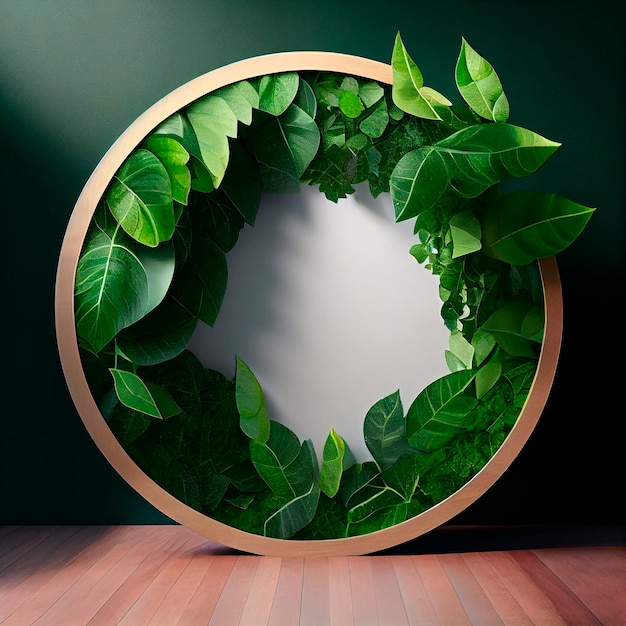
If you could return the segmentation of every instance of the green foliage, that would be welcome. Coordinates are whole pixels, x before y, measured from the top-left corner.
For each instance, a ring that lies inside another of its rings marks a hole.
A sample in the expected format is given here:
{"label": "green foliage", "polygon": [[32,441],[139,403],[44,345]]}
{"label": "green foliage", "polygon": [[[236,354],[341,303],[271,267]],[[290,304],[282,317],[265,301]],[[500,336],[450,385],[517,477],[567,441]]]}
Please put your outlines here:
{"label": "green foliage", "polygon": [[[543,293],[536,259],[559,253],[578,237],[594,210],[553,194],[524,191],[502,194],[497,185],[508,178],[527,176],[542,166],[559,145],[527,129],[507,124],[509,104],[493,66],[463,39],[454,77],[465,104],[455,105],[428,85],[398,33],[392,55],[393,85],[329,72],[287,72],[240,81],[211,92],[169,117],[141,142],[116,172],[94,214],[78,264],[75,285],[76,328],[87,381],[112,431],[139,467],[170,494],[206,515],[245,531],[278,538],[327,539],[370,533],[403,522],[444,500],[471,479],[494,455],[514,425],[534,380],[544,327]],[[297,192],[301,183],[314,185],[333,202],[354,192],[354,185],[367,181],[373,196],[390,192],[397,221],[414,219],[415,242],[409,253],[439,278],[442,320],[451,333],[445,357],[451,373],[428,385],[404,412],[398,391],[374,403],[364,417],[363,434],[372,459],[357,463],[346,442],[331,428],[323,450],[321,469],[310,439],[301,443],[296,434],[270,418],[262,387],[247,364],[238,356],[234,381],[204,367],[186,348],[198,321],[215,324],[227,286],[227,254],[235,246],[242,228],[254,225],[263,192]]]}

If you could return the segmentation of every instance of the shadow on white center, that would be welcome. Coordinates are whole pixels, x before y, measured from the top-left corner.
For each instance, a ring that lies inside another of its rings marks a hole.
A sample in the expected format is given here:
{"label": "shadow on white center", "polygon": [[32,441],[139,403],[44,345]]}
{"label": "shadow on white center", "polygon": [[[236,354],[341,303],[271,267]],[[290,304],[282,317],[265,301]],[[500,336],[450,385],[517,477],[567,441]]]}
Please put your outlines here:
{"label": "shadow on white center", "polygon": [[355,194],[334,204],[315,188],[303,186],[299,195],[264,195],[254,228],[246,225],[235,248],[227,256],[229,275],[227,293],[214,328],[200,323],[188,348],[208,367],[219,370],[229,378],[234,378],[236,354],[250,366],[264,390],[271,417],[292,429],[301,440],[311,437],[319,457],[331,426],[345,439],[360,462],[371,458],[363,439],[362,423],[367,410],[379,399],[399,390],[405,411],[416,396],[427,384],[448,373],[444,355],[450,337],[439,314],[438,279],[417,263],[408,251],[415,240],[412,221],[395,224],[389,194],[373,199],[366,186],[359,185]]}

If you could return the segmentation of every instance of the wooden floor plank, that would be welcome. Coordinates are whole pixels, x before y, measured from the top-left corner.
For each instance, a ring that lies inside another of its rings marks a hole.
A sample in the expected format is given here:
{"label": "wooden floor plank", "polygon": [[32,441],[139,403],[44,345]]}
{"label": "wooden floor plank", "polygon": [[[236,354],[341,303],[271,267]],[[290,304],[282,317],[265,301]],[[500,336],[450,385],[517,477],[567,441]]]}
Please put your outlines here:
{"label": "wooden floor plank", "polygon": [[228,624],[238,624],[242,614],[261,556],[242,556],[237,558],[216,605],[210,620],[208,624],[214,626],[224,626]]}
{"label": "wooden floor plank", "polygon": [[626,547],[605,547],[600,546],[563,549],[552,549],[537,551],[533,554],[543,563],[571,590],[573,596],[585,605],[602,624],[626,624]]}
{"label": "wooden floor plank", "polygon": [[[103,604],[88,622],[90,626],[108,626],[118,623],[143,593],[158,574],[165,566],[171,556],[184,551],[185,546],[195,545],[199,542],[196,537],[176,526],[161,526],[151,538],[150,546],[141,562],[129,576],[125,579],[111,596],[105,600]],[[142,529],[138,534],[137,538],[139,542],[144,533]]]}
{"label": "wooden floor plank", "polygon": [[274,596],[278,582],[282,563],[282,558],[266,556],[261,558],[256,570],[255,576],[253,581],[239,622],[239,626],[264,626],[268,623],[272,607]]}
{"label": "wooden floor plank", "polygon": [[[27,598],[23,598],[23,602],[19,607],[15,607],[17,594],[11,594],[10,598],[11,602],[5,601],[0,608],[0,620],[7,618],[3,623],[7,626],[21,626],[25,624],[33,624],[69,590],[75,585],[77,581],[105,555],[121,543],[125,537],[135,537],[135,526],[111,528],[97,540],[93,542],[64,567],[56,571],[41,588]],[[9,615],[9,609],[13,611]]]}
{"label": "wooden floor plank", "polygon": [[2,594],[4,574],[4,570],[12,565],[21,558],[56,531],[59,530],[57,526],[42,527],[34,526],[21,527],[12,527],[12,532],[8,533],[2,541],[2,549],[0,552],[0,594]]}
{"label": "wooden floor plank", "polygon": [[440,623],[439,622],[419,572],[415,567],[413,560],[409,557],[394,558],[392,562],[398,583],[403,603],[405,607],[410,626],[433,626]]}
{"label": "wooden floor plank", "polygon": [[349,563],[348,558],[344,556],[338,557],[330,557],[328,562],[329,584],[329,599],[330,621],[333,626],[351,626],[354,622],[352,603],[352,592]]}
{"label": "wooden floor plank", "polygon": [[184,610],[176,626],[195,626],[208,623],[211,617],[228,578],[237,559],[234,555],[213,556],[211,561],[206,564],[206,570],[204,576]]}
{"label": "wooden floor plank", "polygon": [[3,571],[0,583],[0,605],[4,614],[2,619],[22,605],[24,601],[42,588],[48,581],[51,575],[63,568],[78,554],[90,545],[104,530],[100,527],[84,527],[68,526],[58,528]]}
{"label": "wooden floor plank", "polygon": [[566,623],[559,614],[553,602],[523,569],[510,553],[502,552],[483,552],[483,557],[491,566],[534,624],[548,624],[555,626],[564,626]]}
{"label": "wooden floor plank", "polygon": [[304,558],[283,558],[281,565],[281,569],[268,622],[268,626],[282,626],[294,624],[299,624],[301,609],[301,604],[304,564]]}
{"label": "wooden floor plank", "polygon": [[304,563],[300,622],[301,626],[317,626],[330,623],[330,599],[328,558],[316,557],[314,558],[305,558]]}
{"label": "wooden floor plank", "polygon": [[433,608],[440,624],[454,624],[454,626],[471,626],[471,622],[450,580],[446,574],[437,555],[421,555],[412,557],[414,566],[420,575]]}
{"label": "wooden floor plank", "polygon": [[378,619],[376,593],[372,571],[369,557],[358,556],[349,558],[350,577],[351,581],[353,614],[354,618],[354,623],[363,626],[376,625],[379,623]]}
{"label": "wooden floor plank", "polygon": [[463,558],[475,578],[482,588],[485,594],[504,623],[519,626],[534,626],[532,621],[492,567],[484,559],[481,553],[465,553]]}
{"label": "wooden floor plank", "polygon": [[460,554],[445,554],[438,557],[441,564],[452,584],[459,598],[470,621],[474,624],[479,624],[483,626],[504,626],[504,623],[491,603],[489,599]]}
{"label": "wooden floor plank", "polygon": [[377,558],[369,558],[370,562],[376,596],[377,612],[379,624],[388,624],[396,626],[409,626],[408,617],[402,600],[402,596],[391,558],[386,556],[381,556]]}

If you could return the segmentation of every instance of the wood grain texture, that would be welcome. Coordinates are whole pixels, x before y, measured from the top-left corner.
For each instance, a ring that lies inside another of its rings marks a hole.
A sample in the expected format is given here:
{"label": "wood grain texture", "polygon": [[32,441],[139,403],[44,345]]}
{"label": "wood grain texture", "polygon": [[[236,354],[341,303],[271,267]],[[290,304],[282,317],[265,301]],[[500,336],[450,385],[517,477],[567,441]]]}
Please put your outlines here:
{"label": "wood grain texture", "polygon": [[78,261],[89,224],[99,201],[118,168],[144,137],[169,116],[198,98],[225,85],[260,75],[289,71],[321,70],[354,75],[389,84],[392,78],[391,66],[376,61],[355,56],[325,52],[293,52],[268,55],[237,62],[201,76],[180,87],[152,106],[126,130],[107,152],[81,192],[68,225],[60,253],[55,290],[55,316],[57,341],[64,374],[74,403],[92,439],[115,470],[144,498],[170,518],[207,538],[240,550],[257,554],[293,557],[335,556],[367,554],[398,545],[426,533],[451,519],[473,503],[492,486],[517,456],[535,427],[547,400],[555,374],[562,336],[562,294],[555,258],[542,259],[540,263],[545,303],[545,334],[536,376],[517,423],[503,444],[486,466],[463,487],[439,504],[403,523],[362,536],[330,540],[288,541],[254,535],[215,521],[179,501],[144,474],[114,437],[89,390],[79,354],[74,315],[74,283]]}
{"label": "wood grain texture", "polygon": [[123,527],[11,528],[0,531],[0,556],[13,555],[0,573],[1,626],[73,626],[118,625],[147,626],[266,625],[399,626],[410,625],[429,626],[560,624],[588,626],[626,626],[626,548],[622,545],[455,552],[434,554],[318,557],[279,557],[242,554],[215,543],[180,526],[131,526]]}

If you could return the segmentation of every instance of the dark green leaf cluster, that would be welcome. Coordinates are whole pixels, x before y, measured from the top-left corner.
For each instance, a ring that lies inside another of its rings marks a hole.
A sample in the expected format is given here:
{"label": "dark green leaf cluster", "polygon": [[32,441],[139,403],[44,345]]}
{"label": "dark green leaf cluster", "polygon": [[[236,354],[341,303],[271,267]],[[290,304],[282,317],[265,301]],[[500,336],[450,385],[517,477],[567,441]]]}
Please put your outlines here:
{"label": "dark green leaf cluster", "polygon": [[[535,172],[560,145],[529,130],[508,124],[509,103],[495,69],[464,40],[454,73],[463,103],[456,105],[428,85],[398,35],[392,52],[392,86],[359,77],[326,72],[284,72],[241,81],[209,93],[168,118],[137,146],[116,172],[94,214],[78,264],[75,283],[76,327],[87,380],[111,429],[138,465],[162,487],[193,508],[237,528],[274,537],[332,538],[371,532],[410,519],[455,492],[489,461],[515,423],[534,377],[544,329],[542,290],[536,259],[559,253],[580,234],[594,210],[553,194],[525,191],[503,194],[498,183]],[[242,228],[254,225],[262,193],[295,193],[302,183],[314,185],[334,203],[354,192],[354,185],[367,181],[373,196],[390,192],[397,221],[414,219],[415,243],[409,252],[439,278],[442,320],[451,333],[446,359],[451,373],[427,386],[404,412],[398,391],[375,403],[365,416],[363,433],[373,460],[357,462],[343,438],[331,428],[319,465],[313,446],[270,418],[259,381],[239,356],[235,381],[204,368],[186,349],[198,321],[215,324],[227,285],[227,253],[235,246]]]}

